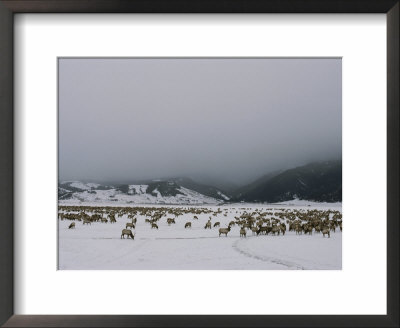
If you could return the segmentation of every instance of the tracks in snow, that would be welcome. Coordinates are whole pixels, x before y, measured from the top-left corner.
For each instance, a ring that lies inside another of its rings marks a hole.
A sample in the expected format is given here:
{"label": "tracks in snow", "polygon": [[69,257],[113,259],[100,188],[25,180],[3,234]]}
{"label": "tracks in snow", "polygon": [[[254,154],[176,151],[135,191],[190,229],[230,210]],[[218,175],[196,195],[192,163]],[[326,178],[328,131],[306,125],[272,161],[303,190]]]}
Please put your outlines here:
{"label": "tracks in snow", "polygon": [[[240,244],[247,242],[248,238],[240,238],[242,239],[233,238],[236,239],[232,244],[232,247],[235,251],[244,256],[249,258],[258,260],[263,262],[272,263],[283,266],[288,269],[303,270],[307,270],[307,268],[297,263],[285,260],[280,258],[268,256],[263,256],[257,255],[248,250],[247,250],[240,246]],[[226,239],[226,237],[213,236],[211,237],[176,237],[142,238],[137,238],[137,240],[145,241],[145,243],[151,240],[189,240],[212,239],[221,238]],[[91,238],[94,239],[113,239],[118,240],[121,238]],[[136,250],[143,247],[142,243]],[[230,238],[227,239],[232,239],[232,237]]]}
{"label": "tracks in snow", "polygon": [[[164,237],[146,238],[135,238],[135,240],[179,240],[198,239],[208,239],[221,238],[225,238],[227,237],[222,237],[215,236],[211,237]],[[90,239],[97,240],[119,240],[122,238],[113,237],[115,238],[109,238],[101,237],[99,238],[92,238]]]}
{"label": "tracks in snow", "polygon": [[196,239],[208,239],[221,238],[217,236],[216,237],[215,236],[211,237],[167,237],[153,238],[156,240],[179,240]]}
{"label": "tracks in snow", "polygon": [[288,268],[289,269],[306,270],[306,268],[296,263],[284,260],[278,258],[263,256],[256,255],[251,253],[250,252],[239,247],[238,244],[240,244],[242,240],[240,239],[234,242],[232,246],[234,250],[245,256],[250,258],[259,260],[264,262],[268,262],[284,266]]}

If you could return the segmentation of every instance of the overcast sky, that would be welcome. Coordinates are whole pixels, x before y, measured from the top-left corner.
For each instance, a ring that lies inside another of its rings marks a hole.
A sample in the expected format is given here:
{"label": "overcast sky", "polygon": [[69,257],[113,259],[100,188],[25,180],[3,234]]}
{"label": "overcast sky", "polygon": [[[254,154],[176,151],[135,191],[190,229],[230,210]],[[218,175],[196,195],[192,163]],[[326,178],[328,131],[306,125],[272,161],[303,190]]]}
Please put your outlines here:
{"label": "overcast sky", "polygon": [[247,183],[270,171],[290,168],[318,160],[341,159],[342,143],[341,59],[131,59],[59,59],[59,180],[121,181],[152,178],[184,176],[196,178],[219,179],[239,184]]}

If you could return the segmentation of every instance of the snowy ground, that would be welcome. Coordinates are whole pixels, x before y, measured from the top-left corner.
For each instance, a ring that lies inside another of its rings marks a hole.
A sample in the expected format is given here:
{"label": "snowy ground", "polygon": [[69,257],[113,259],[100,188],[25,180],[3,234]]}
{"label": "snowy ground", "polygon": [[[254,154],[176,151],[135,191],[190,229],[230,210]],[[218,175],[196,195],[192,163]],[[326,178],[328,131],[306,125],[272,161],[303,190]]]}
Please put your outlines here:
{"label": "snowy ground", "polygon": [[[175,225],[168,226],[164,217],[158,222],[159,230],[151,229],[144,216],[138,216],[134,240],[120,238],[121,231],[129,220],[126,215],[116,218],[118,222],[113,224],[96,222],[86,226],[76,220],[76,229],[68,229],[69,220],[59,220],[59,269],[106,269],[110,270],[133,269],[235,269],[275,269],[279,270],[296,269],[316,270],[314,269],[340,270],[342,266],[342,233],[337,230],[329,239],[321,234],[300,235],[287,231],[285,235],[276,236],[266,235],[253,236],[249,229],[246,238],[239,238],[239,227],[233,227],[227,237],[218,235],[218,228],[204,229],[210,214],[197,215],[200,220],[194,220],[192,215],[186,214],[185,217],[179,215]],[[242,204],[208,207],[207,208],[227,210],[227,217],[220,214],[212,219],[212,223],[220,221],[222,227],[246,210],[258,208],[289,209],[300,209],[305,210],[318,209],[325,210],[329,209],[341,211],[341,204],[313,204],[308,202],[299,204],[253,205]],[[184,229],[185,222],[192,222],[192,229]]]}

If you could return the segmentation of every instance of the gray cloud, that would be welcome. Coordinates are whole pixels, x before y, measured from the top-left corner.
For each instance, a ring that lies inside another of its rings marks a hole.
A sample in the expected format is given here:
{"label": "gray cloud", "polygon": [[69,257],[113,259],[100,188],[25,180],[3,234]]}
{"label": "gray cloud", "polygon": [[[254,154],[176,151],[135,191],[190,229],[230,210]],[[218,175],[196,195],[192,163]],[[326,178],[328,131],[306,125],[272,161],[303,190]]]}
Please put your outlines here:
{"label": "gray cloud", "polygon": [[242,184],[270,171],[292,167],[316,160],[336,159],[341,158],[342,131],[341,59],[133,59],[71,59],[59,59],[59,176],[61,180],[77,179],[102,181],[111,180],[130,180],[172,176],[183,176],[216,178]]}

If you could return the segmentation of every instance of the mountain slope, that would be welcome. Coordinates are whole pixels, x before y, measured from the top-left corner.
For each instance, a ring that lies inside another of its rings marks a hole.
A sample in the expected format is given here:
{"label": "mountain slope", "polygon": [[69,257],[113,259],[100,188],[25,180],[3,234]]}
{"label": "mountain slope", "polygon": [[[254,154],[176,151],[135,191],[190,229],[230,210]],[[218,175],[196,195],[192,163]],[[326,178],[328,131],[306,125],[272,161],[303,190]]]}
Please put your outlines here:
{"label": "mountain slope", "polygon": [[59,200],[65,203],[83,202],[106,203],[111,202],[141,204],[191,204],[195,205],[208,204],[217,204],[222,201],[218,198],[213,198],[188,188],[182,186],[171,180],[153,180],[147,183],[112,186],[103,186],[98,184],[86,183],[76,181],[60,183],[58,188]]}
{"label": "mountain slope", "polygon": [[245,192],[240,193],[232,200],[236,201],[257,202],[267,202],[271,203],[292,200],[296,198],[307,200],[322,202],[337,202],[342,200],[342,166],[341,161],[326,161],[313,163],[282,172],[270,178],[260,182],[256,181],[252,185],[244,187]]}
{"label": "mountain slope", "polygon": [[342,166],[341,161],[326,161],[313,163],[284,171],[270,173],[245,186],[239,188],[229,194],[213,186],[198,183],[188,178],[178,178],[147,180],[129,184],[109,185],[103,185],[96,183],[87,183],[76,181],[59,182],[58,195],[60,201],[99,202],[115,202],[141,204],[218,204],[224,202],[263,202],[272,203],[288,201],[295,199],[322,202],[338,202],[342,200]]}
{"label": "mountain slope", "polygon": [[237,199],[249,192],[266,183],[274,177],[281,173],[282,171],[281,169],[280,171],[276,171],[266,174],[249,184],[248,185],[242,186],[236,189],[233,194],[233,198]]}
{"label": "mountain slope", "polygon": [[[182,193],[180,189],[182,187],[196,192],[208,197],[210,197],[224,201],[231,199],[226,193],[219,189],[215,187],[208,185],[198,183],[189,178],[170,178],[168,179],[161,179],[142,181],[130,184],[131,185],[146,185],[146,192],[149,194],[155,195],[155,191],[160,192],[161,196],[175,196]],[[129,189],[129,184],[127,184],[117,186],[117,190],[127,194],[135,194],[137,191]]]}
{"label": "mountain slope", "polygon": [[213,186],[198,183],[188,178],[176,178],[172,180],[177,184],[188,189],[190,189],[209,197],[211,197],[225,201],[229,200],[230,198],[228,194],[220,189]]}

